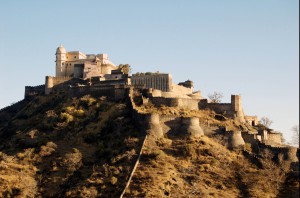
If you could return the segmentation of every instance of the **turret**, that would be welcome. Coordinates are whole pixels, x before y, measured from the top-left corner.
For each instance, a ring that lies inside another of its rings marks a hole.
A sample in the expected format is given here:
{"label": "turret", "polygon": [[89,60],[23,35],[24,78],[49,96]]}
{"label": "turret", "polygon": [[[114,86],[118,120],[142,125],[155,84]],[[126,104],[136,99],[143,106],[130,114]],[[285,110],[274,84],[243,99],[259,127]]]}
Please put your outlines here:
{"label": "turret", "polygon": [[65,76],[65,66],[66,56],[66,52],[65,48],[61,45],[57,48],[56,53],[56,62],[55,60],[56,64],[56,77]]}

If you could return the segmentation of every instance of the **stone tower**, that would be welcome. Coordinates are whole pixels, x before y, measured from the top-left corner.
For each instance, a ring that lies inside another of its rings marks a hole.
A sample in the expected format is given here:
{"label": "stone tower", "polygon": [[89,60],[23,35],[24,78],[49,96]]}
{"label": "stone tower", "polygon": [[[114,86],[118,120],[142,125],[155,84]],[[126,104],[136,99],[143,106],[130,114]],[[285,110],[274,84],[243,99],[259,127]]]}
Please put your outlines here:
{"label": "stone tower", "polygon": [[56,53],[56,62],[55,60],[56,64],[56,77],[65,76],[65,68],[66,56],[66,52],[65,48],[61,45],[57,48]]}
{"label": "stone tower", "polygon": [[243,117],[245,117],[242,106],[241,101],[241,96],[239,95],[231,95],[231,101],[232,107],[235,113],[234,119],[239,120],[241,122],[245,122],[245,118]]}

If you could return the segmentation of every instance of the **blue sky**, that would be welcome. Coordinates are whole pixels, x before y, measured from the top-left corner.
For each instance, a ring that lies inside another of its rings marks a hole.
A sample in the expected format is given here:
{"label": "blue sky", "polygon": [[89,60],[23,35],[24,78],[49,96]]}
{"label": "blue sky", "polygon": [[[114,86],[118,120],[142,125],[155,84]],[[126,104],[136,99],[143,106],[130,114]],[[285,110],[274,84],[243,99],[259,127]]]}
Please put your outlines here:
{"label": "blue sky", "polygon": [[54,75],[55,70],[55,49],[62,43],[68,51],[79,50],[85,53],[108,53],[111,61],[116,64],[127,63],[131,65],[134,72],[157,71],[171,73],[176,83],[189,79],[194,81],[195,89],[201,91],[204,97],[215,91],[221,91],[224,95],[223,102],[230,102],[230,94],[241,94],[245,113],[249,115],[266,116],[275,122],[271,127],[284,133],[286,139],[290,140],[291,134],[291,127],[299,123],[299,0],[293,0],[251,0],[246,1],[236,0],[217,0],[211,1],[197,0],[181,1],[177,0],[151,1],[140,1],[136,0],[122,1],[113,0],[109,1],[81,1],[77,0],[63,1],[54,0],[50,1],[16,1],[1,0],[0,5],[0,58],[1,62],[0,85],[0,108],[4,107],[23,98],[25,85],[38,85],[43,84],[45,75]]}

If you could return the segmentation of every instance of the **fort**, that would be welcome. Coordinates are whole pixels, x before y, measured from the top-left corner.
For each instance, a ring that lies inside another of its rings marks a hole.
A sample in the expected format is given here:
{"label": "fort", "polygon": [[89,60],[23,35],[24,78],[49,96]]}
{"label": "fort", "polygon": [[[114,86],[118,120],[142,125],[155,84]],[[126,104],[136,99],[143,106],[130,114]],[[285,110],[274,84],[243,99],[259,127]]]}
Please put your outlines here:
{"label": "fort", "polygon": [[190,116],[162,115],[155,113],[146,114],[138,110],[138,106],[150,104],[155,107],[159,107],[163,106],[194,111],[201,110],[209,110],[214,112],[216,116],[226,119],[231,119],[236,122],[241,124],[239,130],[227,130],[225,126],[224,136],[228,141],[228,147],[232,149],[243,146],[247,143],[254,147],[263,144],[267,148],[274,148],[278,152],[278,148],[286,148],[282,141],[282,134],[270,129],[262,129],[254,131],[250,131],[246,126],[257,126],[259,123],[257,116],[253,116],[245,115],[243,110],[241,95],[231,95],[231,99],[230,103],[216,103],[202,97],[201,92],[193,90],[194,86],[192,81],[190,80],[176,84],[172,81],[172,75],[168,73],[151,72],[143,73],[138,73],[130,75],[114,64],[109,60],[107,54],[85,54],[79,51],[75,51],[67,52],[63,46],[59,46],[56,51],[55,72],[56,76],[46,76],[44,85],[25,87],[25,99],[29,99],[38,95],[61,94],[66,94],[70,97],[77,97],[89,94],[96,97],[104,96],[116,101],[124,99],[128,99],[132,107],[133,117],[138,127],[144,126],[143,130],[157,138],[159,138],[177,129],[181,129],[182,133],[192,138],[200,138],[208,132],[203,129],[211,126],[197,117]]}

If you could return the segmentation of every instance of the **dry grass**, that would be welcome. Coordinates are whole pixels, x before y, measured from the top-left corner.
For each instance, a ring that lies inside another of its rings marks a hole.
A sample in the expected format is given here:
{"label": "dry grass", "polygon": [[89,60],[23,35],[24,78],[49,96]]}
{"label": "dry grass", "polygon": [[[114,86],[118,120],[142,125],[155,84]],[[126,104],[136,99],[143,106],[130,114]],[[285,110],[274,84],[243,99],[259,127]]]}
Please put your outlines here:
{"label": "dry grass", "polygon": [[[250,162],[240,153],[230,151],[212,139],[204,137],[199,140],[189,140],[191,139],[181,140],[177,139],[169,140],[162,139],[158,141],[150,140],[148,141],[140,164],[126,195],[128,197],[275,197],[279,192],[279,188],[284,181],[284,174],[278,165],[274,164],[271,159],[267,157],[263,159],[263,163],[267,166],[261,170],[254,164]],[[172,142],[171,145],[163,142]]]}
{"label": "dry grass", "polygon": [[[136,161],[144,135],[136,130],[132,122],[126,103],[115,103],[103,98],[95,98],[88,96],[70,99],[59,96],[44,97],[40,96],[24,106],[11,120],[7,125],[1,125],[0,130],[1,145],[0,162],[0,197],[118,197],[123,190],[133,165]],[[158,140],[148,139],[139,165],[125,197],[256,197],[273,197],[294,186],[293,192],[300,188],[293,177],[285,182],[285,171],[289,171],[289,164],[284,164],[283,158],[278,165],[272,161],[270,153],[265,153],[261,160],[262,168],[248,160],[240,153],[230,151],[213,139],[206,137],[199,139],[191,139],[170,135],[170,137]],[[188,117],[198,117],[201,123],[207,123],[218,127],[222,126],[228,129],[236,129],[241,126],[249,127],[229,119],[224,121],[216,120],[213,111],[193,111],[162,106],[158,109],[150,105],[138,107],[142,113],[156,112],[162,115],[170,115]],[[248,145],[247,150],[251,151]]]}

